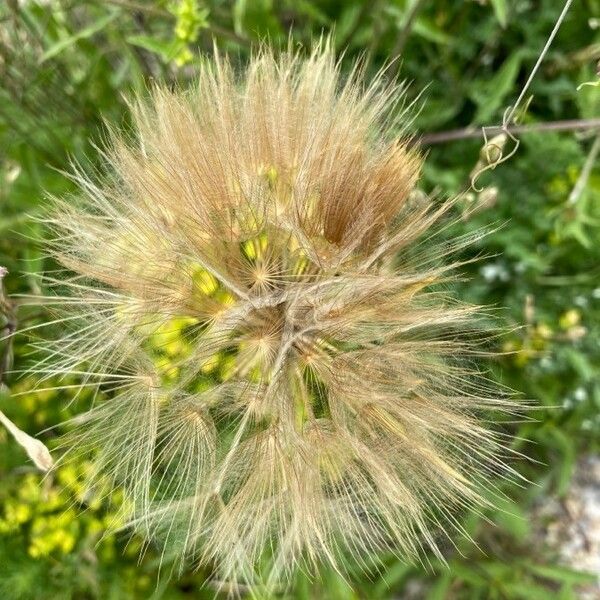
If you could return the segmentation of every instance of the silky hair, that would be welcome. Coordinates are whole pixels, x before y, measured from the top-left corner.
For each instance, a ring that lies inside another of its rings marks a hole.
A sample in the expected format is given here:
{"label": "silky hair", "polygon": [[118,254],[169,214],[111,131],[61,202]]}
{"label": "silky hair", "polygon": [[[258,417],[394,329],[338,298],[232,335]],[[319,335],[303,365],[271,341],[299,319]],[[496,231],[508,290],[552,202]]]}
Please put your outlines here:
{"label": "silky hair", "polygon": [[409,135],[411,114],[402,85],[388,80],[384,70],[367,84],[360,64],[343,76],[329,43],[324,41],[307,54],[295,49],[278,55],[266,47],[256,50],[241,75],[219,54],[202,62],[197,83],[185,91],[156,85],[148,96],[132,102],[132,127],[111,130],[100,174],[76,167],[77,198],[54,199],[50,222],[54,234],[49,250],[65,271],[47,276],[51,291],[41,301],[55,312],[60,334],[38,348],[42,354],[35,369],[41,380],[77,377],[81,387],[97,390],[91,408],[69,426],[64,461],[81,455],[92,460],[89,488],[92,495],[107,482],[124,492],[121,519],[183,564],[210,565],[219,581],[269,586],[289,582],[297,567],[314,572],[324,563],[341,570],[349,556],[364,565],[377,551],[390,551],[407,560],[423,560],[429,550],[442,559],[440,545],[465,534],[456,514],[487,507],[498,493],[498,478],[513,477],[506,435],[489,427],[490,414],[515,414],[519,405],[487,380],[474,358],[485,351],[487,315],[478,307],[461,302],[449,290],[461,263],[455,253],[481,234],[449,240],[439,232],[452,220],[454,200],[429,198],[415,190],[423,161]]}

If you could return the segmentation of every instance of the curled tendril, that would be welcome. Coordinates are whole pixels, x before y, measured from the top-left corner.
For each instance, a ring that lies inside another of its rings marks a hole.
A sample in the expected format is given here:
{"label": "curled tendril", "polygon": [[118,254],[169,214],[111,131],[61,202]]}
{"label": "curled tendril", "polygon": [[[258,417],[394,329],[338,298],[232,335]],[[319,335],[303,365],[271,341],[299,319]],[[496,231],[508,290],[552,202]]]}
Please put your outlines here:
{"label": "curled tendril", "polygon": [[[477,187],[477,181],[482,174],[490,170],[493,170],[514,156],[518,149],[521,141],[511,132],[510,126],[520,124],[524,115],[527,111],[532,98],[531,96],[520,111],[518,115],[515,115],[514,107],[508,106],[504,112],[499,134],[488,140],[488,130],[492,129],[497,130],[497,127],[482,127],[482,133],[484,140],[484,144],[481,151],[479,160],[471,174],[471,187],[475,192],[480,193],[484,187]],[[506,143],[509,139],[514,143],[509,152],[505,153]]]}

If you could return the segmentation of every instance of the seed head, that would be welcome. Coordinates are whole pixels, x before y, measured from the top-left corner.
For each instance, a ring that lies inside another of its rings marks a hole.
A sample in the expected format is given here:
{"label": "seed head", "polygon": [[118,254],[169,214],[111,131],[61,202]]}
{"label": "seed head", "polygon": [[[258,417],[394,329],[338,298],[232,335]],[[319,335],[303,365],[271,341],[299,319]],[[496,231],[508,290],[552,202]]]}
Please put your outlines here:
{"label": "seed head", "polygon": [[444,246],[431,230],[452,205],[413,193],[422,163],[418,153],[409,147],[401,86],[385,83],[383,74],[365,86],[359,66],[344,80],[327,44],[321,44],[308,58],[292,52],[277,58],[266,48],[254,55],[242,77],[236,77],[227,59],[218,57],[202,66],[197,85],[187,92],[155,88],[150,99],[134,103],[132,135],[115,132],[104,155],[108,172],[100,178],[77,172],[82,200],[57,203],[53,253],[71,275],[55,282],[61,292],[44,302],[68,310],[64,323],[71,325],[37,367],[53,374],[78,374],[103,392],[71,439],[72,448],[94,455],[94,475],[107,477],[124,490],[129,521],[149,538],[162,540],[167,553],[213,565],[221,580],[286,581],[297,565],[338,564],[345,553],[362,560],[383,548],[413,559],[431,547],[437,554],[439,537],[463,534],[454,512],[484,504],[481,488],[492,489],[494,476],[511,472],[501,460],[500,436],[487,431],[479,417],[491,410],[510,410],[510,402],[487,395],[484,380],[464,364],[477,350],[478,309],[455,301],[443,288],[456,265],[440,260],[465,240]]}

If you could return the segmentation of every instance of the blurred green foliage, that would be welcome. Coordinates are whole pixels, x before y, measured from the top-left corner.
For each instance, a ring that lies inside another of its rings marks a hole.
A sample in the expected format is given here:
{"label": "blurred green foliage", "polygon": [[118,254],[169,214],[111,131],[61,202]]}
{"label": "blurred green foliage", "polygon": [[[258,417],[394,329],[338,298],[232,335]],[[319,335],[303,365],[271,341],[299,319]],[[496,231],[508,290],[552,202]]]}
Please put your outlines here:
{"label": "blurred green foliage", "polygon": [[[332,30],[346,66],[360,53],[373,74],[389,59],[401,57],[391,66],[411,83],[408,100],[419,104],[414,126],[419,133],[501,123],[504,110],[517,97],[563,5],[555,0],[424,1],[414,0],[106,0],[9,0],[0,6],[0,263],[11,271],[5,282],[8,292],[37,293],[41,285],[35,274],[53,268],[42,255],[43,224],[30,218],[42,214],[49,194],[66,195],[74,189],[64,172],[72,159],[101,169],[102,119],[118,127],[128,126],[127,98],[157,79],[182,84],[193,79],[201,55],[218,47],[243,64],[254,41],[267,38],[274,45],[304,44]],[[461,209],[475,212],[447,232],[450,237],[491,226],[495,229],[468,251],[479,258],[457,291],[463,298],[493,306],[497,320],[512,332],[497,338],[492,350],[503,353],[489,361],[490,375],[533,400],[537,408],[528,422],[504,426],[518,437],[514,447],[536,460],[516,466],[534,485],[504,489],[510,499],[498,510],[482,516],[464,515],[464,527],[480,547],[465,539],[446,549],[449,569],[433,560],[425,567],[405,565],[392,556],[381,556],[382,564],[365,573],[352,571],[347,581],[329,571],[312,581],[300,573],[292,590],[281,595],[289,598],[568,599],[577,597],[579,586],[594,579],[557,564],[556,551],[543,546],[530,520],[532,506],[548,497],[561,498],[567,491],[579,455],[600,449],[600,174],[593,163],[584,187],[577,185],[597,133],[550,132],[524,133],[516,156],[477,179],[484,191],[464,194]],[[119,506],[118,494],[98,499],[82,497],[78,473],[90,465],[70,465],[43,479],[26,461],[24,454],[0,429],[0,597],[9,599],[212,598],[215,591],[205,582],[206,572],[190,572],[169,580],[169,560],[122,534],[106,534]],[[575,1],[530,90],[534,97],[522,122],[529,125],[556,120],[597,118],[600,114],[600,87],[580,83],[596,81],[595,64],[600,57],[600,0]],[[0,408],[27,432],[37,432],[53,448],[62,429],[53,426],[80,413],[91,398],[73,396],[69,389],[35,392],[35,381],[9,376],[10,393],[0,395]],[[430,148],[422,186],[427,193],[456,194],[467,189],[482,148],[482,140],[459,138]],[[17,310],[21,329],[49,317],[24,306]],[[14,348],[16,369],[25,366],[27,348],[19,341]]]}

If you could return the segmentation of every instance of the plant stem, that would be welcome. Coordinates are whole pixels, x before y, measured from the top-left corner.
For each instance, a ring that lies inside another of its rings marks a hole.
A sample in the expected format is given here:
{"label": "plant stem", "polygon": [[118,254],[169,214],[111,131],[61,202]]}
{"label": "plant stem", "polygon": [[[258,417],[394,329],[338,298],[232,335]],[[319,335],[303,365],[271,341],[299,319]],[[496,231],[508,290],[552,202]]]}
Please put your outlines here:
{"label": "plant stem", "polygon": [[530,74],[517,99],[503,122],[506,128],[512,123],[517,110],[537,72],[549,49],[573,1],[574,0],[566,0],[564,7],[555,24],[553,29],[548,38]]}

